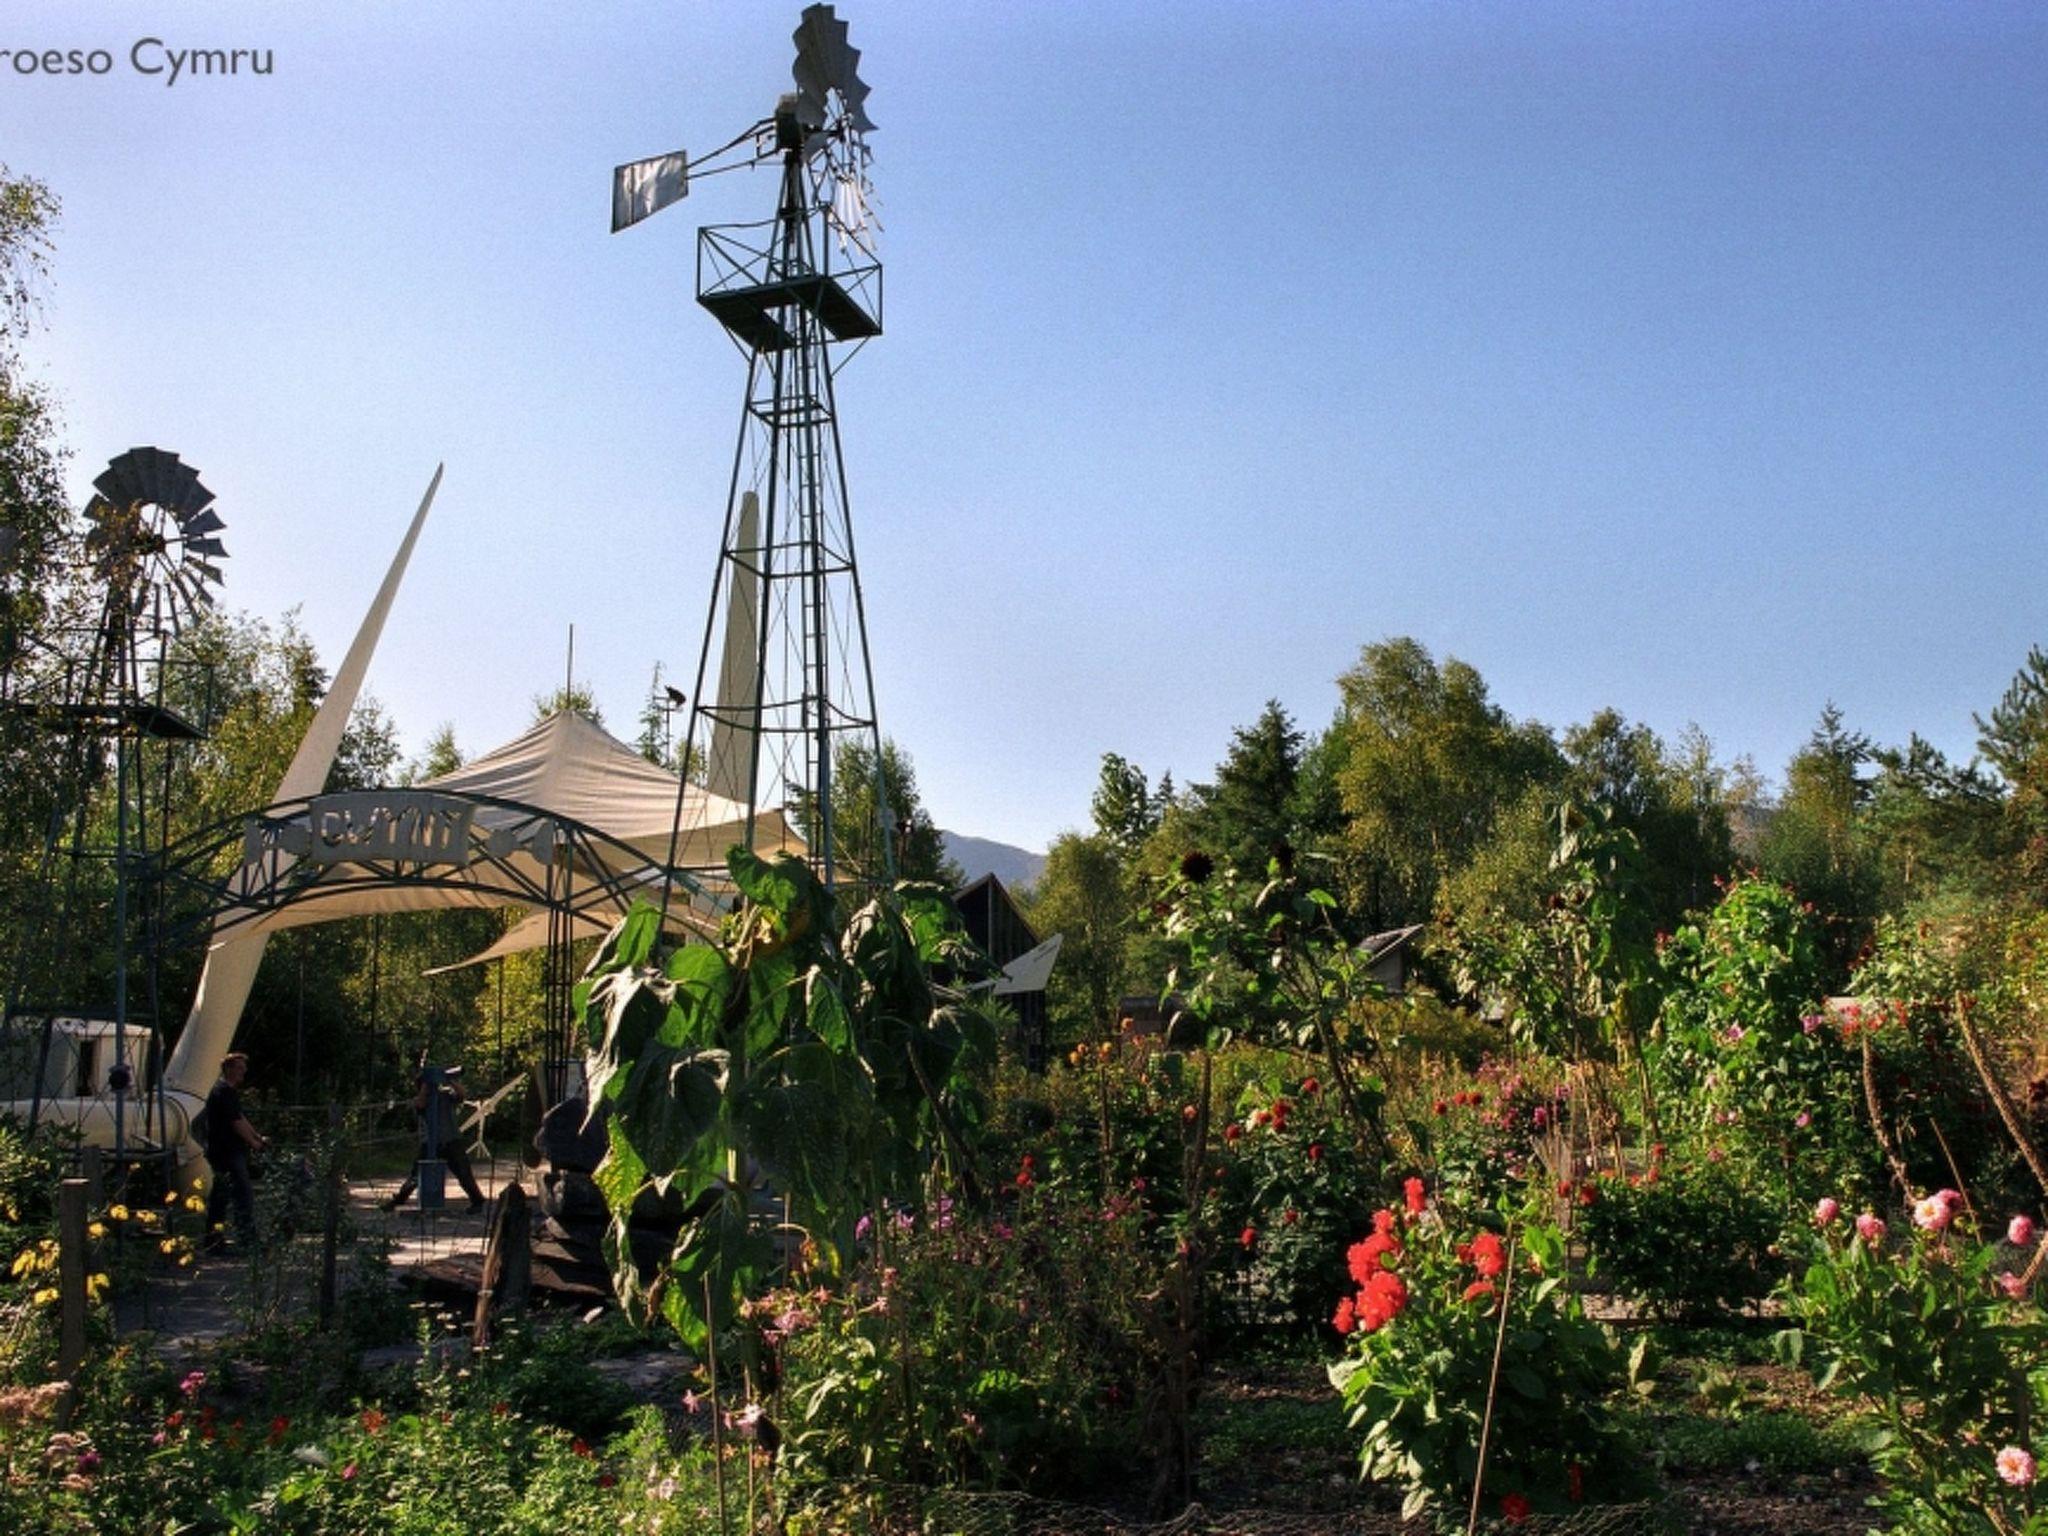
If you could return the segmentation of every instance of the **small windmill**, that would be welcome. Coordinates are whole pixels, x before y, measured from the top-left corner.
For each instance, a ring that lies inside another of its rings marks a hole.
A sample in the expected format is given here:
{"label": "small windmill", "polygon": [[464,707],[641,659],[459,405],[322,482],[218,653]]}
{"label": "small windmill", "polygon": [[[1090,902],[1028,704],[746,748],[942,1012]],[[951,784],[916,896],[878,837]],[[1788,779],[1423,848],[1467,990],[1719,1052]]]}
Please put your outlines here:
{"label": "small windmill", "polygon": [[[156,1007],[156,871],[168,827],[172,750],[201,736],[205,668],[173,658],[174,638],[212,607],[222,575],[224,524],[196,470],[168,451],[140,446],[115,457],[94,481],[95,494],[85,509],[84,566],[100,593],[96,622],[84,633],[55,638],[49,649],[60,661],[30,672],[31,686],[11,692],[3,701],[46,728],[60,744],[65,812],[50,828],[45,854],[47,898],[17,931],[6,1018],[10,1061],[32,1061],[32,1115],[60,1080],[111,1098],[115,1153],[127,1155],[133,1131],[161,1150],[161,1093],[139,1099],[131,1120],[130,1096],[148,1090],[136,1067],[150,1054]],[[70,1028],[91,1020],[113,1046],[105,1073],[52,1074],[53,1029],[60,1019]],[[99,968],[92,954],[104,946],[112,976],[87,983]],[[145,1007],[133,1009],[130,982],[140,977]]]}
{"label": "small windmill", "polygon": [[[830,4],[807,7],[795,34],[794,90],[781,96],[771,113],[715,152],[693,161],[681,151],[620,166],[613,175],[613,230],[626,228],[686,195],[693,178],[771,164],[781,170],[775,213],[765,222],[700,228],[698,298],[748,359],[748,375],[719,556],[691,706],[686,757],[715,796],[744,807],[748,828],[779,809],[802,831],[813,864],[828,885],[889,880],[895,862],[860,583],[855,558],[835,394],[836,373],[853,350],[881,333],[881,277],[866,136],[873,131],[855,50]],[[678,838],[690,832],[689,817],[722,815],[708,796],[679,801]],[[835,770],[858,764],[871,794],[834,795]]]}

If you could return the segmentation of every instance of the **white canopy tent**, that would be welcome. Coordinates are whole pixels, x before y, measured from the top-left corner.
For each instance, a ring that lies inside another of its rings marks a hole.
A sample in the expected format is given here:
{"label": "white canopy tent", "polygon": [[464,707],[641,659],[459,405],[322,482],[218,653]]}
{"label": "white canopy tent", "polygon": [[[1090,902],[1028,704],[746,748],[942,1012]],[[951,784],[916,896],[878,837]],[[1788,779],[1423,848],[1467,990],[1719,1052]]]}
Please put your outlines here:
{"label": "white canopy tent", "polygon": [[[253,914],[227,906],[218,919],[237,939],[336,919],[396,912],[550,904],[567,913],[574,937],[603,933],[633,899],[660,900],[660,865],[708,872],[700,882],[718,895],[726,849],[747,840],[747,809],[651,762],[580,713],[562,710],[516,739],[446,775],[409,788],[314,798],[251,844],[250,860],[291,858],[293,869],[319,868],[286,902]],[[778,808],[755,817],[753,847],[764,856],[803,852],[803,844]],[[549,912],[536,910],[470,963],[547,944],[550,936]],[[698,930],[714,919],[708,904],[679,886],[671,890],[670,922]],[[599,834],[570,848],[562,836],[564,823]],[[417,867],[418,879],[385,875],[391,865]],[[508,872],[531,890],[527,899],[507,890]]]}

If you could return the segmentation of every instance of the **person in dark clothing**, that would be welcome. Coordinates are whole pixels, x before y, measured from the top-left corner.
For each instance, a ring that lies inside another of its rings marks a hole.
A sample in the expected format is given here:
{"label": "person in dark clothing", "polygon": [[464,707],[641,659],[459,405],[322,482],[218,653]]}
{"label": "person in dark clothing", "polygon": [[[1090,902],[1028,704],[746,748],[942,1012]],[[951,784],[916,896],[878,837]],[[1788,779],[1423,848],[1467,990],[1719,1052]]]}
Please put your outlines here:
{"label": "person in dark clothing", "polygon": [[453,1174],[468,1198],[470,1215],[482,1211],[485,1201],[456,1129],[456,1112],[463,1100],[458,1067],[443,1073],[420,1073],[412,1103],[420,1124],[420,1140],[415,1165],[397,1191],[386,1203],[386,1209],[396,1209],[408,1200],[418,1184],[419,1164],[437,1156]]}
{"label": "person in dark clothing", "polygon": [[269,1142],[253,1128],[242,1107],[240,1090],[247,1073],[248,1059],[244,1053],[233,1052],[222,1058],[220,1076],[207,1097],[205,1109],[206,1129],[203,1151],[213,1176],[207,1204],[207,1248],[217,1250],[223,1246],[220,1219],[231,1204],[239,1238],[245,1244],[253,1241],[255,1230],[254,1200],[249,1165],[249,1152],[267,1148]]}

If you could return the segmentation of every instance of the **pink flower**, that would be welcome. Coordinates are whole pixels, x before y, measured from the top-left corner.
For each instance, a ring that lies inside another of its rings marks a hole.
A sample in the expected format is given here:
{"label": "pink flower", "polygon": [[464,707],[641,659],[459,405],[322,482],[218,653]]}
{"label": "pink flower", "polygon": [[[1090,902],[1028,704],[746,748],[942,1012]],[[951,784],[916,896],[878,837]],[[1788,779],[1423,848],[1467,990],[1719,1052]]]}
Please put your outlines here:
{"label": "pink flower", "polygon": [[344,1466],[340,1475],[344,1481],[354,1481],[358,1475],[358,1467],[356,1463],[350,1462]]}
{"label": "pink flower", "polygon": [[1961,1205],[1961,1196],[1953,1190],[1942,1190],[1915,1203],[1912,1220],[1925,1231],[1941,1232],[1949,1227]]}
{"label": "pink flower", "polygon": [[1996,1282],[2000,1290],[2007,1298],[2017,1300],[2026,1295],[2027,1285],[2025,1278],[2019,1274],[2008,1271],[1997,1275]]}
{"label": "pink flower", "polygon": [[195,1397],[204,1386],[207,1379],[205,1372],[200,1370],[194,1370],[181,1380],[179,1387],[180,1392],[188,1399]]}
{"label": "pink flower", "polygon": [[2007,1484],[2017,1487],[2030,1485],[2036,1478],[2036,1459],[2026,1450],[2017,1446],[2006,1446],[1997,1453],[1996,1464],[1998,1474]]}
{"label": "pink flower", "polygon": [[1812,1118],[1811,1113],[1803,1110],[1795,1116],[1795,1126],[1802,1129],[1808,1127],[1811,1123]]}
{"label": "pink flower", "polygon": [[1728,1025],[1724,1033],[1724,1039],[1731,1044],[1739,1043],[1745,1037],[1746,1031],[1742,1025],[1738,1023]]}
{"label": "pink flower", "polygon": [[1831,1197],[1825,1197],[1818,1201],[1814,1209],[1814,1220],[1816,1225],[1824,1227],[1832,1225],[1840,1216],[1840,1206],[1838,1201]]}
{"label": "pink flower", "polygon": [[2007,1238],[2010,1243],[2019,1247],[2030,1247],[2034,1244],[2036,1236],[2036,1227],[2031,1218],[2023,1214],[2012,1216],[2007,1232]]}
{"label": "pink flower", "polygon": [[1810,1036],[1816,1033],[1822,1028],[1824,1021],[1823,1016],[1819,1014],[1810,1014],[1802,1017],[1801,1021],[1803,1033]]}
{"label": "pink flower", "polygon": [[1868,1245],[1874,1246],[1882,1240],[1886,1231],[1886,1224],[1872,1213],[1866,1212],[1856,1217],[1855,1226],[1857,1234]]}

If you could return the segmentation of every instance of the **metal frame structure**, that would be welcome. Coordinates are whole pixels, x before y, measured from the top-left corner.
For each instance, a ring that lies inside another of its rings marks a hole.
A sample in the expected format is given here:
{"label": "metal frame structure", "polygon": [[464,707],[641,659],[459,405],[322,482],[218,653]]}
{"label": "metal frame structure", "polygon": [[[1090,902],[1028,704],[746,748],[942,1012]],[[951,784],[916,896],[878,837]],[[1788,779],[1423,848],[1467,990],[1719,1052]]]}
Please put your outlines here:
{"label": "metal frame structure", "polygon": [[546,909],[550,920],[543,982],[546,1018],[561,1026],[540,1066],[549,1104],[563,1097],[569,1062],[577,1054],[570,994],[576,982],[571,946],[612,926],[632,905],[679,886],[688,897],[700,894],[694,878],[585,823],[523,802],[466,792],[388,789],[296,798],[212,824],[164,850],[160,873],[165,917],[151,937],[157,949],[232,937],[247,925],[309,903],[389,890],[458,891],[476,895],[479,907],[513,904]]}
{"label": "metal frame structure", "polygon": [[[34,1035],[30,1123],[39,1122],[56,1020],[68,1017],[112,1022],[114,1061],[108,1084],[117,1161],[162,1151],[166,1126],[159,1027],[162,946],[155,941],[161,907],[160,860],[169,835],[177,751],[204,739],[213,705],[211,667],[172,654],[181,606],[196,607],[182,589],[170,596],[132,572],[105,569],[107,583],[97,624],[59,628],[26,644],[0,677],[0,707],[59,742],[58,800],[46,833],[38,883],[45,895],[15,933],[2,1034],[17,1049]],[[135,1024],[149,1031],[146,1061],[131,1061],[128,1040]],[[130,1124],[130,1098],[140,1107],[139,1121]],[[104,810],[112,792],[111,841]],[[133,1005],[138,985],[147,1006]]]}
{"label": "metal frame structure", "polygon": [[[839,427],[836,380],[848,357],[882,332],[882,271],[866,221],[865,87],[831,6],[813,5],[797,31],[796,92],[782,97],[773,116],[686,170],[698,176],[763,164],[780,167],[776,212],[768,220],[700,228],[696,256],[697,296],[749,361],[723,529],[691,702],[684,761],[713,775],[715,789],[746,806],[749,847],[757,815],[780,806],[805,838],[810,862],[829,889],[893,881],[896,852]],[[842,826],[833,783],[840,752],[851,743],[872,755],[875,793],[860,826]],[[676,839],[690,830],[678,798]],[[735,666],[750,644],[752,667]],[[654,206],[683,194],[669,189]]]}

